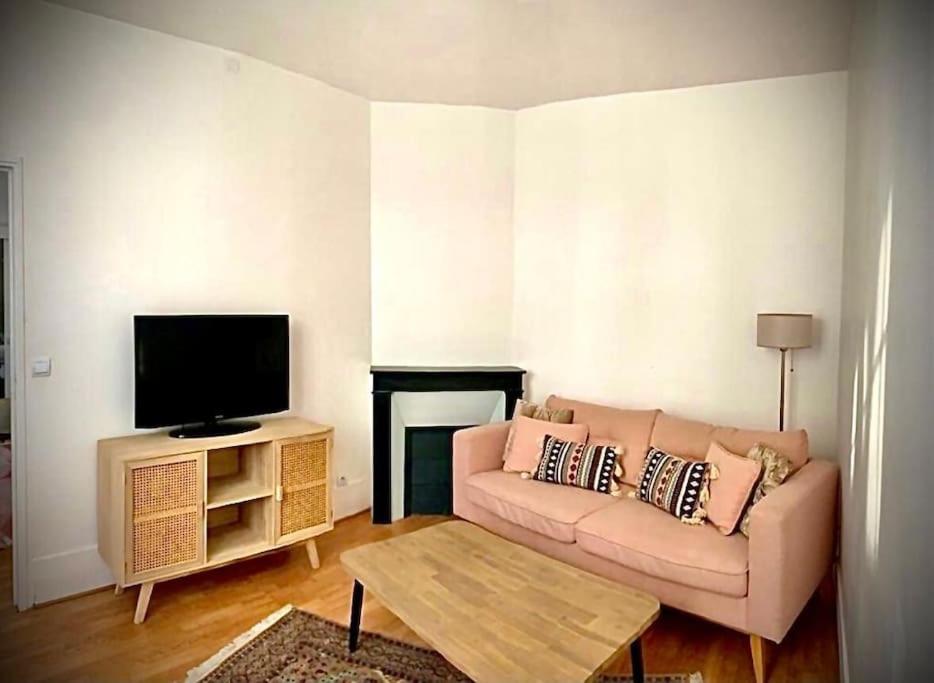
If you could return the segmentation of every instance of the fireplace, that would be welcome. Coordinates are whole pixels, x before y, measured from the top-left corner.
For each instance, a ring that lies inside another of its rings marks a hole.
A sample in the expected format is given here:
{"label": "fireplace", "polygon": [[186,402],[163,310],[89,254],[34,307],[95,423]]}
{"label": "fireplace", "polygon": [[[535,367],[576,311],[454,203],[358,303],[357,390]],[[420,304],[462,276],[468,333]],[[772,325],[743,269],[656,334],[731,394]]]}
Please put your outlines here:
{"label": "fireplace", "polygon": [[375,523],[388,523],[411,514],[451,514],[451,444],[454,431],[462,428],[511,418],[516,400],[522,396],[522,380],[525,370],[513,367],[380,367],[371,368],[373,379],[373,485],[372,518]]}
{"label": "fireplace", "polygon": [[452,490],[452,460],[454,431],[474,425],[460,425],[456,426],[435,426],[405,427],[404,482],[404,515],[421,514],[452,515],[453,511]]}

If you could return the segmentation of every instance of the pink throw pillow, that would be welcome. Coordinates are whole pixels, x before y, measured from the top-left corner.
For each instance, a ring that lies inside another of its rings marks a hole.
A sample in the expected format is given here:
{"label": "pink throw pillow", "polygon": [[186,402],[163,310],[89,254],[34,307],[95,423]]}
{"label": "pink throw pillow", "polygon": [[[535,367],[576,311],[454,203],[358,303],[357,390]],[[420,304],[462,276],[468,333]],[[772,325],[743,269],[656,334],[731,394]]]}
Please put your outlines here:
{"label": "pink throw pillow", "polygon": [[589,431],[588,424],[565,424],[542,421],[522,416],[516,416],[513,421],[514,429],[514,437],[505,454],[503,470],[507,472],[521,472],[530,473],[537,468],[541,456],[543,439],[547,435],[554,436],[564,441],[571,441],[581,443],[586,442]]}
{"label": "pink throw pillow", "polygon": [[710,497],[707,507],[707,518],[724,535],[732,534],[738,525],[752,493],[761,474],[761,463],[733,453],[727,450],[717,442],[711,442],[706,457],[706,462],[714,464],[719,472],[719,476],[710,482]]}

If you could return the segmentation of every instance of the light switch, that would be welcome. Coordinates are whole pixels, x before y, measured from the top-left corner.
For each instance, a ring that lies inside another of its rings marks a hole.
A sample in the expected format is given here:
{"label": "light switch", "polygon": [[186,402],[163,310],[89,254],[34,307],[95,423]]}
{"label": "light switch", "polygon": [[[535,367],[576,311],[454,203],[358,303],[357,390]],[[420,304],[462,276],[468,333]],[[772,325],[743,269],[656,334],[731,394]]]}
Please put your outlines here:
{"label": "light switch", "polygon": [[33,360],[32,365],[32,377],[46,377],[51,375],[51,358],[47,357],[38,357]]}

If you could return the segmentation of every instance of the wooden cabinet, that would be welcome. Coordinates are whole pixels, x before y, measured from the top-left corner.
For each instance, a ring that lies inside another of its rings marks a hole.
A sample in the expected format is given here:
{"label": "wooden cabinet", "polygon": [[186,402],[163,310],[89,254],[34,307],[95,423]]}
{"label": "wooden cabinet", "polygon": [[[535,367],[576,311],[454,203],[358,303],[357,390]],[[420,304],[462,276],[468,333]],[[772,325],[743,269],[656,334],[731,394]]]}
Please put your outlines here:
{"label": "wooden cabinet", "polygon": [[201,530],[204,516],[204,472],[205,452],[201,452],[131,462],[126,464],[126,487],[124,495],[126,510],[126,583],[144,581],[148,578],[199,566],[204,563],[205,553],[204,535]]}
{"label": "wooden cabinet", "polygon": [[127,586],[142,584],[135,621],[143,621],[154,583],[305,541],[312,567],[319,566],[314,537],[332,529],[331,470],[332,428],[296,418],[283,418],[266,421],[260,429],[245,434],[201,439],[175,439],[160,433],[101,440],[98,445],[99,487],[99,550],[115,575],[118,594]]}
{"label": "wooden cabinet", "polygon": [[330,479],[330,438],[300,438],[281,440],[276,443],[276,469],[279,475],[276,493],[275,537],[277,544],[290,543],[331,528],[333,524],[330,488],[328,484]]}

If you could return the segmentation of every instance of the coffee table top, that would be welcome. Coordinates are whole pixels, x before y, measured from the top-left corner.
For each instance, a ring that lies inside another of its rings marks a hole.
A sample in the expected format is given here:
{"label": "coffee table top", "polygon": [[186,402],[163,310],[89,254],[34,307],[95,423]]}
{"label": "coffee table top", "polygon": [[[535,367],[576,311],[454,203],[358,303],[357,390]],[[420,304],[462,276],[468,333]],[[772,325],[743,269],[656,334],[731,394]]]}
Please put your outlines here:
{"label": "coffee table top", "polygon": [[459,669],[479,683],[510,681],[591,681],[654,622],[660,612],[657,598],[579,569],[503,539],[465,521],[451,521],[343,552],[340,560],[349,573],[407,625]]}

